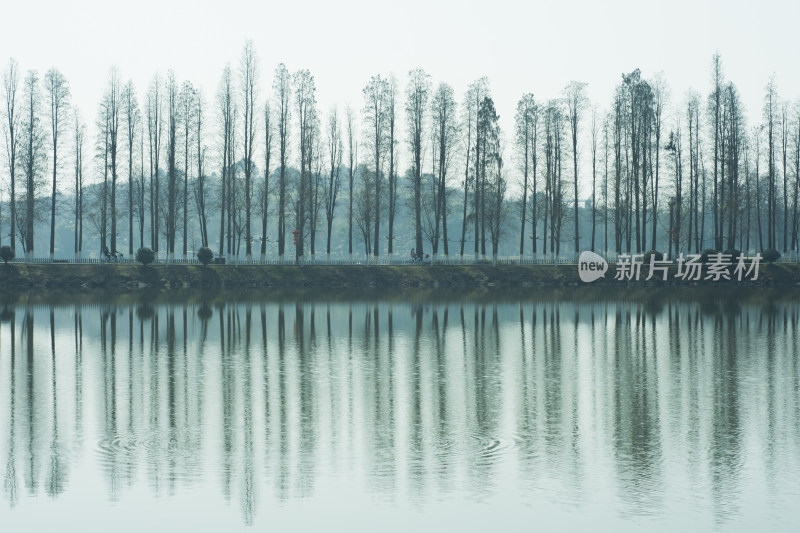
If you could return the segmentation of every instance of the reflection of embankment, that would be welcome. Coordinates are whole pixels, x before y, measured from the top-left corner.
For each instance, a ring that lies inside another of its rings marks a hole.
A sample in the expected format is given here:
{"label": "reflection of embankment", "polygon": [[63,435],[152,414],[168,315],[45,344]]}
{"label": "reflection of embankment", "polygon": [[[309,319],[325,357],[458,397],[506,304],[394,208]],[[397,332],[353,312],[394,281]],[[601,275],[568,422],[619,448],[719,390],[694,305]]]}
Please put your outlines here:
{"label": "reflection of embankment", "polygon": [[580,281],[577,265],[435,265],[372,266],[358,265],[325,265],[288,266],[242,265],[238,266],[160,265],[62,264],[0,265],[0,290],[33,288],[53,291],[99,289],[121,293],[146,289],[217,288],[275,289],[298,288],[325,290],[342,288],[403,290],[409,289],[450,287],[464,289],[486,288],[492,290],[499,288],[516,289],[523,287],[553,288],[574,287],[585,288],[601,286],[613,290],[628,290],[669,288],[724,287],[733,291],[745,286],[754,287],[775,286],[796,288],[800,282],[800,264],[794,263],[761,264],[757,281],[746,280],[740,281],[730,280],[685,282],[672,278],[666,283],[659,280],[632,282],[615,281],[613,274],[589,284]]}

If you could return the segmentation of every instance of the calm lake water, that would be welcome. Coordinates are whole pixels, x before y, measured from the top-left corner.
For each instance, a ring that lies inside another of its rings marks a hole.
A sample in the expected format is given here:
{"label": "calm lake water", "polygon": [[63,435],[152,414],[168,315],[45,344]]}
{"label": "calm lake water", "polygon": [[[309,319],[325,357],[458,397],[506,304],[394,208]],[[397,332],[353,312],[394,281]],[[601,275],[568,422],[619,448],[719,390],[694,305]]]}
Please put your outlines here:
{"label": "calm lake water", "polygon": [[789,299],[770,304],[717,300],[714,296],[637,301],[526,296],[436,297],[426,294],[387,297],[355,295],[348,297],[179,298],[148,303],[132,300],[72,303],[0,302],[0,529],[5,532],[30,531],[532,531],[797,531],[800,526],[800,302]]}

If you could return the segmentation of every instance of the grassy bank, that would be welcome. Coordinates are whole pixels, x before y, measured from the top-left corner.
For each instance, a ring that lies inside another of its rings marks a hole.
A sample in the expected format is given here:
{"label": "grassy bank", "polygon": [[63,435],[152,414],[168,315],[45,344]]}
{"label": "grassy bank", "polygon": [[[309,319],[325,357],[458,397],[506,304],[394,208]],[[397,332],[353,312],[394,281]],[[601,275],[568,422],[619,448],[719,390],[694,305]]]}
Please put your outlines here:
{"label": "grassy bank", "polygon": [[[495,287],[500,288],[585,286],[579,279],[576,265],[537,265],[401,266],[247,266],[152,265],[148,266],[105,264],[0,264],[0,290],[23,289],[67,290],[72,289],[105,289],[117,292],[145,289],[209,288],[322,288],[331,290],[349,288],[386,288]],[[773,286],[800,289],[800,264],[762,264],[757,282],[700,282],[695,284],[715,286]],[[691,287],[691,283],[673,279],[674,271],[667,282],[655,280],[626,284],[636,286],[660,286]],[[612,267],[605,278],[592,283],[593,287],[619,288],[626,285],[614,280]]]}

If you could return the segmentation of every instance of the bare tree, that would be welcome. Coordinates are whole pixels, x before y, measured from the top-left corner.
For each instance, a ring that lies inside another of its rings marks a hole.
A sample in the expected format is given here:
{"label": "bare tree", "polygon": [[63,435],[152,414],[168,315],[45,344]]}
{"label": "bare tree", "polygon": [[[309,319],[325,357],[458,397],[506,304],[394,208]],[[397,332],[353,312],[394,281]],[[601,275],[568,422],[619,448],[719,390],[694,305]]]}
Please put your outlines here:
{"label": "bare tree", "polygon": [[794,119],[793,123],[794,133],[793,140],[795,177],[793,191],[793,212],[792,235],[792,249],[796,252],[800,249],[800,245],[798,233],[800,230],[800,214],[799,210],[800,182],[800,100],[794,105]]}
{"label": "bare tree", "polygon": [[[704,202],[700,195],[700,160],[699,156],[700,136],[699,120],[700,110],[700,97],[695,93],[689,93],[687,108],[687,118],[689,129],[689,175],[690,179],[689,188],[688,235],[688,247],[694,242],[695,253],[699,253],[701,248],[700,219],[700,207]],[[694,235],[694,241],[691,240]]]}
{"label": "bare tree", "polygon": [[776,229],[777,193],[775,171],[775,139],[776,135],[775,131],[776,115],[778,104],[777,89],[774,76],[770,78],[766,91],[764,109],[764,116],[767,133],[768,177],[767,222],[767,247],[774,250],[777,246]]}
{"label": "bare tree", "polygon": [[448,173],[452,164],[458,144],[459,128],[457,117],[457,107],[453,88],[445,83],[440,83],[433,96],[431,113],[434,130],[433,138],[434,168],[433,167],[435,185],[434,190],[434,235],[432,249],[434,257],[439,253],[440,223],[442,230],[441,237],[445,256],[449,255],[447,224],[447,217],[448,205],[447,201],[448,191],[447,185]]}
{"label": "bare tree", "polygon": [[[110,191],[108,189],[110,205],[107,211],[111,219],[110,244],[110,250],[112,254],[116,254],[117,226],[117,220],[116,197],[118,170],[120,116],[122,107],[121,98],[121,91],[118,73],[116,69],[112,68],[109,74],[108,85],[101,106],[101,117],[100,124],[106,140],[105,145],[105,157],[111,176]],[[104,225],[108,223],[105,214],[104,216]],[[104,239],[101,246],[106,247],[106,243]],[[104,198],[103,205],[107,202]],[[106,207],[102,210],[106,213]]]}
{"label": "bare tree", "polygon": [[[9,236],[11,248],[15,248],[16,236],[16,186],[15,182],[17,157],[18,159],[17,147],[19,140],[21,124],[20,115],[17,111],[17,93],[19,82],[18,64],[13,58],[9,60],[9,67],[4,71],[3,80],[4,112],[6,120],[5,141],[7,161],[10,179],[10,196],[9,200],[10,216]],[[2,243],[2,233],[0,233],[0,243]]]}
{"label": "bare tree", "polygon": [[167,250],[169,259],[174,258],[175,246],[175,240],[177,229],[177,196],[178,192],[177,173],[177,158],[178,124],[180,120],[178,85],[174,74],[171,70],[167,76],[167,148],[167,208],[165,220],[166,226]]}
{"label": "bare tree", "polygon": [[139,247],[144,248],[145,208],[145,193],[146,189],[145,172],[145,152],[144,148],[145,144],[145,125],[143,120],[140,120],[139,129],[139,154],[140,158],[139,175],[139,181],[137,187],[137,194],[139,226]]}
{"label": "bare tree", "polygon": [[[532,248],[534,255],[536,251],[536,142],[538,126],[538,107],[532,93],[527,93],[522,96],[517,105],[515,120],[516,132],[515,138],[523,177],[519,255],[522,256],[524,252],[525,234],[525,227],[527,219],[527,202],[529,189],[534,189],[531,200],[532,216]],[[529,186],[529,180],[533,174],[532,186]]]}
{"label": "bare tree", "polygon": [[241,94],[243,101],[243,121],[244,133],[243,137],[244,145],[245,205],[245,238],[246,256],[249,261],[252,257],[251,213],[252,209],[252,172],[256,131],[255,124],[255,117],[256,107],[255,102],[258,79],[257,61],[252,40],[247,40],[243,50],[240,68]]}
{"label": "bare tree", "polygon": [[409,80],[406,92],[406,111],[408,123],[408,141],[411,154],[411,173],[413,196],[413,205],[415,229],[415,243],[417,254],[422,254],[423,248],[421,212],[421,204],[422,184],[421,180],[424,136],[423,135],[431,90],[431,77],[421,69],[415,69],[409,72]]}
{"label": "bare tree", "polygon": [[391,258],[394,250],[394,242],[395,236],[394,229],[397,206],[397,185],[396,158],[396,115],[397,93],[397,82],[394,76],[388,78],[386,115],[388,134],[387,146],[389,163],[388,182],[388,254]]}
{"label": "bare tree", "polygon": [[[596,220],[596,216],[597,204],[596,200],[597,182],[597,155],[599,128],[597,108],[593,106],[591,118],[591,140],[592,162],[592,193],[591,206],[592,220],[591,241],[590,250],[595,252]],[[655,223],[653,226],[655,235]],[[655,215],[655,207],[654,209],[654,217]]]}
{"label": "bare tree", "polygon": [[298,235],[295,255],[297,262],[301,261],[304,254],[305,225],[311,213],[311,201],[312,185],[311,181],[314,144],[318,130],[318,119],[316,109],[316,92],[314,78],[309,71],[304,69],[295,73],[293,79],[295,90],[295,101],[297,112],[298,129],[300,150],[300,167],[299,188],[296,200],[296,228]]}
{"label": "bare tree", "polygon": [[579,218],[578,175],[578,138],[580,119],[587,102],[585,94],[586,83],[573,81],[568,84],[565,90],[565,98],[567,105],[568,118],[570,126],[571,139],[572,143],[573,167],[573,176],[575,249],[576,254],[580,251]]}
{"label": "bare tree", "polygon": [[[653,127],[655,139],[654,145],[655,147],[655,173],[652,181],[652,195],[651,202],[652,206],[651,249],[656,249],[657,235],[657,227],[659,208],[659,190],[660,168],[661,130],[662,117],[665,102],[667,95],[667,89],[665,81],[658,75],[653,84]],[[690,217],[689,229],[691,232],[691,219]],[[687,239],[687,248],[691,243]]]}
{"label": "bare tree", "polygon": [[17,229],[24,244],[25,257],[32,257],[34,250],[34,223],[39,217],[35,206],[36,194],[41,185],[42,175],[45,169],[46,162],[45,143],[45,133],[41,123],[41,97],[38,74],[31,69],[27,75],[23,85],[24,89],[25,114],[22,118],[21,131],[23,150],[21,157],[26,181],[24,209],[25,213],[24,223],[17,222]]}
{"label": "bare tree", "polygon": [[163,94],[161,90],[162,82],[157,74],[152,81],[147,96],[147,104],[146,109],[148,133],[149,173],[150,220],[151,238],[151,247],[157,253],[159,249],[159,235],[160,179],[159,172],[160,158],[163,130]]}
{"label": "bare tree", "polygon": [[290,105],[290,99],[291,93],[289,72],[285,65],[282,63],[276,68],[273,81],[274,97],[276,101],[278,141],[279,163],[278,226],[278,244],[279,256],[282,260],[285,250],[286,214],[287,187],[286,164],[288,156]]}
{"label": "bare tree", "polygon": [[209,239],[206,203],[207,205],[206,191],[205,160],[206,148],[203,137],[204,115],[204,100],[201,92],[199,90],[195,92],[193,117],[194,121],[193,126],[195,134],[196,149],[195,153],[197,169],[197,174],[194,191],[195,205],[199,218],[202,246],[209,247]]}
{"label": "bare tree", "polygon": [[327,230],[326,254],[330,255],[331,251],[332,228],[333,224],[334,216],[341,179],[341,167],[343,148],[343,142],[341,128],[335,106],[331,111],[328,118],[327,139],[329,162],[329,173],[323,187],[326,214]]}
{"label": "bare tree", "polygon": [[373,196],[375,175],[373,171],[367,168],[366,164],[362,164],[357,170],[358,183],[356,184],[355,197],[355,206],[354,217],[356,227],[360,230],[365,248],[365,254],[368,256],[372,254],[372,237],[374,210],[375,205]]}
{"label": "bare tree", "polygon": [[59,135],[69,102],[69,88],[65,78],[58,69],[52,68],[45,75],[45,83],[49,104],[49,118],[52,148],[52,181],[50,235],[50,246],[49,251],[51,259],[54,255],[57,182],[58,156],[63,140]]}
{"label": "bare tree", "polygon": [[789,115],[788,113],[789,103],[784,101],[780,107],[781,146],[782,164],[783,188],[783,253],[788,253],[788,222],[789,216],[788,201],[790,194],[788,183],[787,163],[789,131]]}
{"label": "bare tree", "polygon": [[544,139],[545,189],[544,193],[545,201],[543,236],[543,250],[547,253],[547,242],[548,236],[550,243],[550,253],[558,256],[560,252],[560,243],[561,227],[565,214],[561,174],[563,129],[565,117],[559,101],[549,100],[543,111],[544,124],[543,131]]}
{"label": "bare tree", "polygon": [[[234,115],[231,72],[230,66],[226,65],[223,71],[217,96],[219,113],[219,121],[221,137],[220,153],[221,159],[220,223],[219,254],[221,258],[225,247],[226,225],[229,215],[228,207],[229,199],[232,195],[230,191],[230,174],[233,164],[229,158],[232,142]],[[230,250],[230,242],[228,242],[228,250]],[[228,233],[231,227],[228,223]]]}
{"label": "bare tree", "polygon": [[678,119],[675,130],[670,133],[666,149],[673,160],[674,168],[674,200],[670,202],[670,211],[671,229],[668,250],[668,257],[672,257],[672,245],[674,240],[676,253],[680,247],[681,223],[681,206],[683,183],[683,176],[681,129],[680,119]]}
{"label": "bare tree", "polygon": [[195,133],[194,128],[197,92],[189,81],[184,81],[181,87],[179,98],[180,117],[183,128],[182,134],[184,145],[183,150],[184,162],[182,195],[183,193],[183,206],[182,210],[183,216],[183,241],[182,256],[186,259],[188,250],[187,242],[188,238],[188,200],[190,163],[190,144],[193,148],[193,141],[192,136]]}
{"label": "bare tree", "polygon": [[489,232],[492,248],[492,261],[496,262],[507,209],[505,204],[506,182],[503,172],[503,164],[501,138],[498,122],[499,117],[496,112],[494,102],[489,96],[482,101],[479,111],[479,130],[478,142],[481,146],[482,157],[481,162],[481,176],[482,184],[481,201],[482,227],[485,225]]}
{"label": "bare tree", "polygon": [[262,261],[266,256],[267,228],[269,205],[270,183],[269,183],[271,163],[271,159],[273,139],[273,131],[271,119],[271,113],[269,101],[265,105],[264,119],[265,147],[264,185],[262,207],[263,211],[262,222],[261,247],[261,255]]}
{"label": "bare tree", "polygon": [[[724,89],[724,103],[726,119],[724,123],[725,130],[723,139],[725,144],[723,152],[725,156],[722,163],[727,175],[727,188],[723,212],[727,217],[727,241],[726,246],[729,251],[734,248],[739,223],[738,219],[740,208],[740,164],[745,134],[744,129],[744,120],[738,92],[733,84],[729,83]],[[784,213],[786,218],[788,214],[785,209]]]}
{"label": "bare tree", "polygon": [[363,91],[365,101],[364,118],[367,127],[365,131],[365,144],[373,157],[374,165],[372,171],[374,200],[372,209],[370,209],[371,219],[374,224],[373,241],[371,248],[372,253],[376,256],[380,254],[380,220],[382,193],[381,189],[383,157],[386,148],[387,138],[387,115],[389,83],[386,79],[377,75],[372,77]]}
{"label": "bare tree", "polygon": [[712,74],[714,86],[711,94],[709,97],[709,113],[711,126],[713,130],[714,153],[713,168],[713,197],[712,206],[714,226],[714,240],[716,249],[722,249],[722,223],[719,211],[722,204],[719,195],[719,172],[720,152],[722,129],[722,94],[723,78],[720,53],[714,53],[712,60]]}
{"label": "bare tree", "polygon": [[313,258],[316,252],[316,238],[318,231],[318,224],[320,212],[324,201],[323,195],[324,179],[322,174],[325,165],[322,150],[322,142],[319,127],[319,120],[317,119],[312,141],[311,149],[313,153],[310,157],[309,170],[310,174],[309,209],[309,224],[310,252]]}
{"label": "bare tree", "polygon": [[349,203],[348,214],[348,252],[351,256],[353,252],[353,216],[354,190],[355,166],[357,162],[357,156],[355,152],[354,139],[353,115],[352,110],[348,105],[346,112],[346,124],[348,139],[348,180],[349,190],[348,199]]}
{"label": "bare tree", "polygon": [[[140,115],[135,88],[132,81],[128,81],[123,90],[122,101],[128,152],[128,215],[129,223],[128,254],[132,256],[134,252],[134,182],[133,177],[134,145],[136,135],[136,131],[139,126],[140,120]],[[140,220],[143,216],[143,213],[139,213]]]}
{"label": "bare tree", "polygon": [[[477,135],[477,115],[480,104],[484,97],[489,95],[487,77],[482,77],[471,84],[467,91],[462,109],[462,122],[465,127],[464,149],[465,157],[465,165],[463,186],[464,190],[464,196],[461,237],[460,242],[460,254],[463,258],[467,228],[471,217],[474,227],[475,243],[474,252],[477,259],[478,252],[478,228],[477,207],[478,203],[477,174],[477,161],[479,157],[477,142],[473,146],[473,140]],[[473,183],[473,208],[472,215],[468,217],[469,187]],[[476,161],[472,168],[474,174],[470,175],[470,166],[472,161]]]}
{"label": "bare tree", "polygon": [[74,251],[76,259],[80,257],[82,250],[83,224],[83,149],[85,138],[85,125],[81,123],[77,110],[74,115],[74,160],[75,180],[74,215],[75,213],[74,228]]}

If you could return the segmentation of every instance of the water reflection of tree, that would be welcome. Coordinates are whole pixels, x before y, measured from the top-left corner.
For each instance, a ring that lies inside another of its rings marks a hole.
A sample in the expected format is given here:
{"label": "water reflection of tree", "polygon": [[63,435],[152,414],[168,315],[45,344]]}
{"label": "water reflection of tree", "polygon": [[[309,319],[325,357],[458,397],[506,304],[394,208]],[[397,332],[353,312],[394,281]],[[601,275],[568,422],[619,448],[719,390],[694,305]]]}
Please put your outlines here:
{"label": "water reflection of tree", "polygon": [[8,450],[4,479],[4,487],[5,491],[8,496],[10,507],[15,507],[19,499],[18,490],[19,483],[17,474],[16,465],[17,460],[16,453],[16,433],[17,419],[16,412],[17,382],[16,331],[16,313],[11,312],[5,321],[9,322],[8,333],[9,331],[9,347],[8,351],[10,360],[9,377],[9,417]]}
{"label": "water reflection of tree", "polygon": [[649,325],[641,307],[634,307],[617,316],[615,376],[615,401],[614,448],[616,453],[617,467],[623,490],[622,496],[634,514],[649,514],[657,512],[662,502],[661,494],[662,478],[661,468],[663,453],[661,442],[658,402],[659,387],[656,365],[659,353],[656,345],[649,345],[647,332]]}
{"label": "water reflection of tree", "polygon": [[[759,307],[709,311],[693,303],[667,302],[655,313],[637,304],[524,302],[520,305],[357,303],[230,303],[214,307],[198,305],[156,305],[146,314],[136,306],[21,308],[23,328],[16,328],[16,312],[0,325],[0,358],[8,368],[8,431],[3,490],[13,506],[18,500],[20,479],[28,491],[58,495],[67,488],[82,433],[83,397],[97,397],[102,446],[100,457],[112,499],[143,478],[157,494],[174,492],[208,475],[207,466],[220,473],[223,495],[240,503],[245,523],[253,523],[265,492],[280,500],[311,497],[321,479],[336,474],[343,482],[393,500],[403,491],[420,504],[454,490],[475,491],[479,499],[507,481],[499,475],[502,462],[513,454],[525,487],[555,487],[560,497],[576,502],[588,498],[596,459],[608,460],[622,512],[637,515],[659,512],[676,463],[694,497],[710,501],[720,521],[737,513],[747,459],[746,437],[760,443],[764,452],[768,487],[792,488],[783,470],[787,453],[800,456],[797,343],[799,306],[779,306],[765,315]],[[60,335],[71,328],[74,335],[74,362]],[[206,447],[222,455],[203,456]]]}

